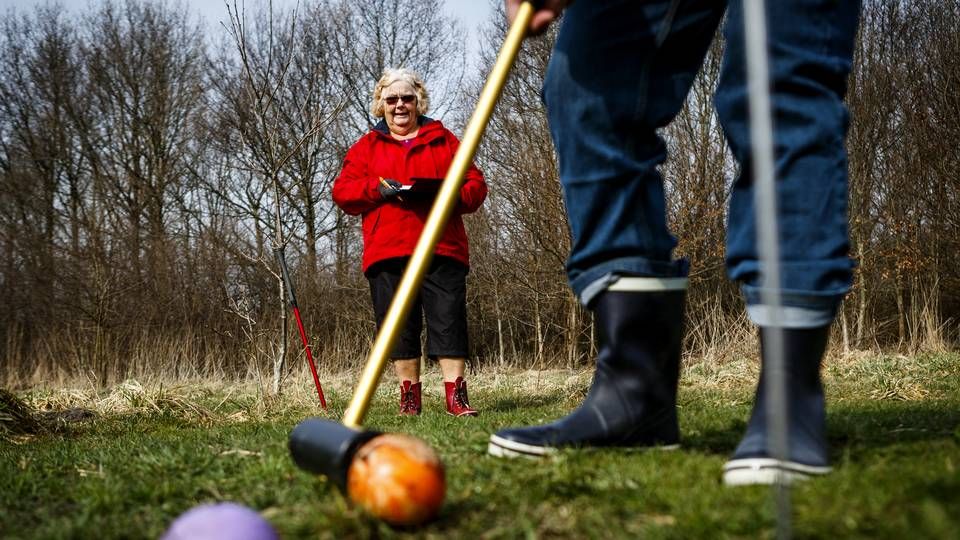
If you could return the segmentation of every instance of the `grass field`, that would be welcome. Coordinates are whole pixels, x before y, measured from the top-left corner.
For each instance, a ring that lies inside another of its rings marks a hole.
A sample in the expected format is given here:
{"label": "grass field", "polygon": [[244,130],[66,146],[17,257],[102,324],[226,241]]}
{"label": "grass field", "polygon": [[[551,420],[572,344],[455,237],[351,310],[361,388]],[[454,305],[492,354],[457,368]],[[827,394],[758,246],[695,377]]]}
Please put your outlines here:
{"label": "grass field", "polygon": [[[421,436],[439,452],[447,466],[448,492],[439,520],[417,530],[394,530],[351,507],[325,479],[311,476],[295,468],[285,448],[290,428],[307,416],[318,415],[306,380],[281,399],[264,403],[253,388],[203,384],[169,387],[130,381],[105,391],[39,388],[16,394],[33,413],[20,419],[8,399],[0,413],[0,538],[157,538],[177,515],[198,503],[231,500],[257,509],[286,538],[766,538],[774,536],[774,508],[768,487],[726,488],[719,481],[719,470],[739,439],[748,413],[754,374],[746,363],[713,368],[698,364],[685,371],[680,396],[683,448],[672,452],[571,451],[545,461],[499,460],[485,455],[487,436],[500,427],[552,420],[575,406],[585,393],[591,374],[566,372],[480,373],[471,378],[471,402],[482,411],[477,419],[455,419],[443,414],[441,387],[434,372],[425,383],[425,410],[421,418],[396,417],[392,377],[380,388],[366,425]],[[792,489],[794,535],[799,538],[960,538],[960,355],[942,354],[914,357],[862,356],[831,360],[826,372],[834,474]],[[338,419],[354,385],[347,376],[326,380],[331,417]]]}

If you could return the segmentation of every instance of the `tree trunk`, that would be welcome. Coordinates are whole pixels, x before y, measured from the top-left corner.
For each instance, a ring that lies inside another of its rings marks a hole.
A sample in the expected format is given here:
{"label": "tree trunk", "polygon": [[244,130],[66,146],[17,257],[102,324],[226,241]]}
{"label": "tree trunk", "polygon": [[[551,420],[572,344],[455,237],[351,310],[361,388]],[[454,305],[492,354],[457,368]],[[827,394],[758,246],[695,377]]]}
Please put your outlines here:
{"label": "tree trunk", "polygon": [[841,325],[842,335],[843,351],[844,355],[849,354],[850,348],[850,344],[849,329],[847,311],[848,310],[842,309],[840,314],[841,316]]}
{"label": "tree trunk", "polygon": [[569,308],[568,315],[568,330],[567,334],[568,338],[567,346],[568,350],[567,359],[567,369],[573,369],[576,363],[577,355],[577,339],[579,327],[578,306],[575,298],[570,298],[568,294],[568,304]]}
{"label": "tree trunk", "polygon": [[544,342],[541,326],[541,311],[539,293],[534,294],[534,317],[536,346],[535,359],[535,363],[540,366],[540,369],[543,369],[544,351]]}
{"label": "tree trunk", "polygon": [[859,349],[864,346],[863,342],[867,323],[867,306],[868,290],[866,273],[863,266],[865,264],[864,241],[858,242],[858,259],[861,261],[859,271],[860,280],[858,284],[857,301],[857,312],[855,330],[854,346]]}
{"label": "tree trunk", "polygon": [[901,282],[901,273],[898,267],[896,272],[895,287],[896,304],[897,308],[898,330],[898,342],[899,346],[903,345],[905,341],[907,331],[906,326],[907,326],[906,315],[904,305],[905,305],[903,289]]}
{"label": "tree trunk", "polygon": [[278,278],[279,284],[278,288],[279,292],[280,320],[280,332],[279,348],[274,359],[272,388],[274,396],[280,396],[282,391],[282,384],[285,372],[288,343],[288,316],[286,306],[286,295],[285,286],[282,276]]}

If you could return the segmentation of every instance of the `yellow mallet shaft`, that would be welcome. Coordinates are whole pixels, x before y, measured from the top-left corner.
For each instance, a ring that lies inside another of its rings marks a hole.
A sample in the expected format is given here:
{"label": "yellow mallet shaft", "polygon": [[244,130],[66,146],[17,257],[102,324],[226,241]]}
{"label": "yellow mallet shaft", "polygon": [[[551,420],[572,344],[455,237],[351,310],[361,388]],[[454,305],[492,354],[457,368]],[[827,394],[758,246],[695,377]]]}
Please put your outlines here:
{"label": "yellow mallet shaft", "polygon": [[520,7],[478,101],[476,108],[468,124],[461,143],[456,152],[428,218],[377,336],[352,399],[344,415],[343,424],[355,428],[361,425],[397,337],[402,323],[409,313],[414,298],[421,285],[425,271],[430,264],[435,247],[459,198],[459,190],[464,176],[475,155],[481,137],[502,90],[521,45],[534,10],[530,2],[524,2]]}

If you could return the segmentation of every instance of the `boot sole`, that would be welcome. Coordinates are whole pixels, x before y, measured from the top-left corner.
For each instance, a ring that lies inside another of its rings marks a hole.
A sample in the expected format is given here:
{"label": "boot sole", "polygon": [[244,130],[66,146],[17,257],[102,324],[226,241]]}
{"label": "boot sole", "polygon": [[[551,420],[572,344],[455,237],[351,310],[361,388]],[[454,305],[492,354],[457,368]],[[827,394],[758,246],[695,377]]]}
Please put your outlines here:
{"label": "boot sole", "polygon": [[788,484],[827,474],[833,469],[828,466],[812,466],[790,461],[785,461],[768,458],[747,458],[728,461],[723,468],[723,481],[725,485],[731,486],[754,485],[769,485],[781,482]]}
{"label": "boot sole", "polygon": [[[547,457],[556,454],[561,448],[530,445],[507,439],[502,438],[494,434],[490,438],[488,446],[488,454],[496,457],[509,458],[521,457],[535,459]],[[614,448],[625,451],[661,450],[666,451],[679,449],[679,444],[639,447],[603,447],[603,449]],[[580,450],[596,450],[600,447],[581,447]]]}
{"label": "boot sole", "polygon": [[548,456],[557,452],[557,448],[529,445],[502,438],[495,435],[491,435],[488,447],[488,454],[496,457],[513,458],[519,457],[536,458],[540,458]]}

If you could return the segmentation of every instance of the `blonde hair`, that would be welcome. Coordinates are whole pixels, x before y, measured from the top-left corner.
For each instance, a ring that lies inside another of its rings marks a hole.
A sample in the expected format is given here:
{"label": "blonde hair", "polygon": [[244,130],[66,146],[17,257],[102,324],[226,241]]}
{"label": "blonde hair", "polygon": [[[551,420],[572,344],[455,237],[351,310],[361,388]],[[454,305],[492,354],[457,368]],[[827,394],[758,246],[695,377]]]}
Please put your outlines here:
{"label": "blonde hair", "polygon": [[373,93],[373,98],[370,109],[374,117],[380,118],[384,117],[384,103],[382,97],[382,93],[383,89],[398,81],[403,81],[413,87],[417,98],[417,110],[419,115],[425,115],[429,108],[429,96],[425,86],[419,75],[413,71],[407,68],[386,68],[376,84]]}

